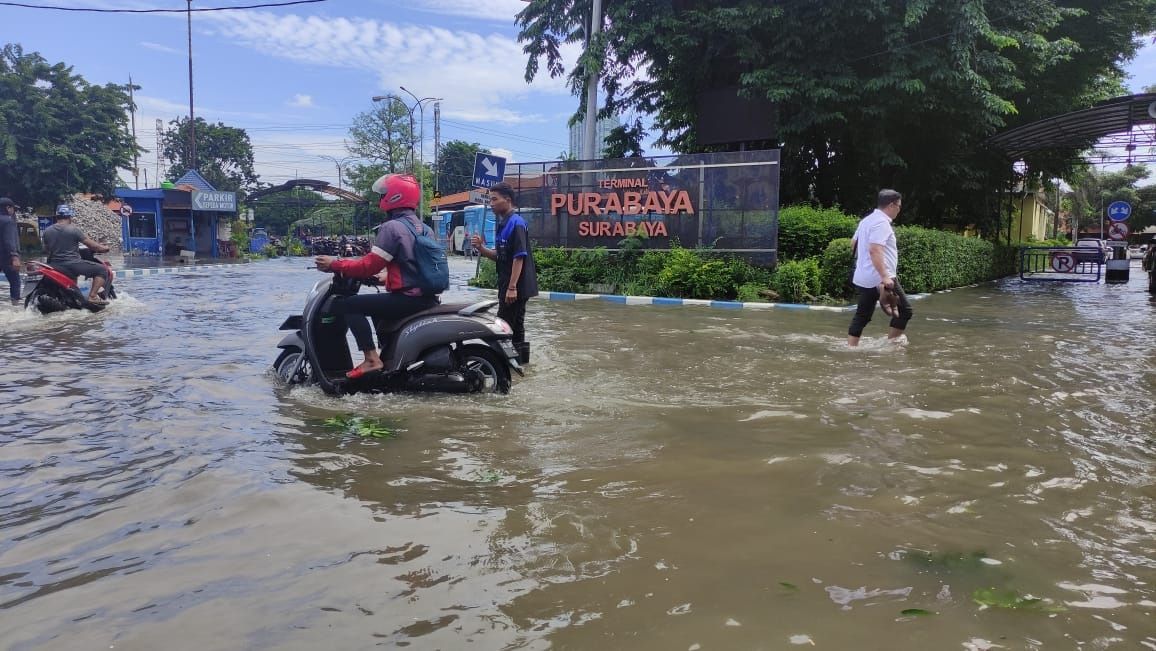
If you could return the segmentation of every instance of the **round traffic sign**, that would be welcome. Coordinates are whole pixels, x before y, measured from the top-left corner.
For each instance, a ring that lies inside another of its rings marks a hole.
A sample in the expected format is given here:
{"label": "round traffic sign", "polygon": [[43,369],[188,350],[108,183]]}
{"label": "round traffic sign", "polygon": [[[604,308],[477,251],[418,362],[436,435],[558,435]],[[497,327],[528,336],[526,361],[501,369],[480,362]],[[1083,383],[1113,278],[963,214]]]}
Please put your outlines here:
{"label": "round traffic sign", "polygon": [[1107,208],[1108,218],[1113,221],[1123,221],[1128,219],[1132,211],[1131,205],[1125,201],[1113,201]]}
{"label": "round traffic sign", "polygon": [[129,204],[125,203],[120,207],[119,214],[123,217],[129,217],[132,213],[132,208]]}
{"label": "round traffic sign", "polygon": [[1122,222],[1114,222],[1109,226],[1108,235],[1110,239],[1118,241],[1124,240],[1128,237],[1130,230],[1127,224]]}
{"label": "round traffic sign", "polygon": [[1061,273],[1068,273],[1075,270],[1076,264],[1074,257],[1069,254],[1057,254],[1052,257],[1051,266],[1054,271]]}

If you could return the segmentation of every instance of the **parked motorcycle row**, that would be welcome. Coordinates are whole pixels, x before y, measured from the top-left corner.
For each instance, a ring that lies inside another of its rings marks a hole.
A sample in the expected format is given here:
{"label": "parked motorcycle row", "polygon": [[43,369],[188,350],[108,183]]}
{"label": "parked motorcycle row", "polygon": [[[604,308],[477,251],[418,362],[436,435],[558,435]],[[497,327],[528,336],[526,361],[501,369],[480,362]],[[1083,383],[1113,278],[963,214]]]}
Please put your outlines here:
{"label": "parked motorcycle row", "polygon": [[304,239],[304,243],[308,255],[312,256],[319,255],[325,255],[337,257],[358,257],[367,254],[371,247],[370,241],[364,237],[342,237],[318,236]]}

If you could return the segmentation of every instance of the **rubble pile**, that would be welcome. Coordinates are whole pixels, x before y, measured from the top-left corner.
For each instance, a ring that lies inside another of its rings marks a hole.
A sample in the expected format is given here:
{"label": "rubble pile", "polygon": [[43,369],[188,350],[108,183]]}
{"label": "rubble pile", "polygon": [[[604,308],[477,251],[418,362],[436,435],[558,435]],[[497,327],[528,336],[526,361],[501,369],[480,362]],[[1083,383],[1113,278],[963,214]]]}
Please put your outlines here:
{"label": "rubble pile", "polygon": [[123,250],[121,238],[122,234],[122,221],[120,216],[113,212],[104,203],[83,199],[78,197],[69,202],[74,212],[73,223],[91,239],[108,245],[113,253],[119,253]]}

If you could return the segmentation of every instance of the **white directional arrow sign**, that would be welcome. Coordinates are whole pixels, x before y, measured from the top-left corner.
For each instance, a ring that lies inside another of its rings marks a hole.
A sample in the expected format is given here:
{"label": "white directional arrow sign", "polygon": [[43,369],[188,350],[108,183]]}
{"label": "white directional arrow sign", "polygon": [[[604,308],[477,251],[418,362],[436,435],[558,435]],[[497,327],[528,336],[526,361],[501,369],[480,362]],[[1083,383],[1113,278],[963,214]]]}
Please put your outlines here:
{"label": "white directional arrow sign", "polygon": [[473,186],[481,188],[490,188],[503,180],[506,163],[506,158],[480,153],[476,153],[473,174]]}

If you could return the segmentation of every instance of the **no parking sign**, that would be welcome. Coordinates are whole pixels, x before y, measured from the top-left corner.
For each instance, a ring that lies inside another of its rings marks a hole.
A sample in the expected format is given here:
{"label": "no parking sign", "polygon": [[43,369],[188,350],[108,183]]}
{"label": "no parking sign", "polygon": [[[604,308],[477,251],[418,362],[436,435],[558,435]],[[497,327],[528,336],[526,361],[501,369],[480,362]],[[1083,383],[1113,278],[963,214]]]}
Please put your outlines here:
{"label": "no parking sign", "polygon": [[1075,258],[1069,254],[1057,254],[1052,257],[1051,266],[1054,271],[1060,273],[1069,273],[1074,271],[1076,266]]}

